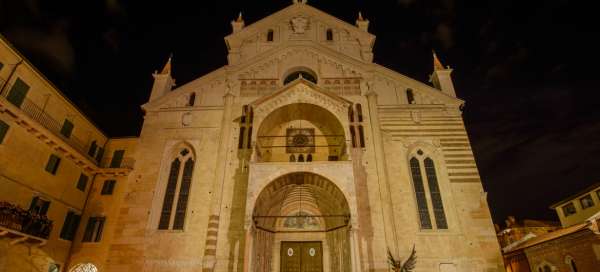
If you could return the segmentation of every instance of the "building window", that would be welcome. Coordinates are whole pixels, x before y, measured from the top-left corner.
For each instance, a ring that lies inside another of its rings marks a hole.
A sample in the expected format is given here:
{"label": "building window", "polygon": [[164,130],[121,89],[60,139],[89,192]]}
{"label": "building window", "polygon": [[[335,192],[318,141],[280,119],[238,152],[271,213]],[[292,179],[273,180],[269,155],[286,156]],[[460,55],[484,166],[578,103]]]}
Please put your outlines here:
{"label": "building window", "polygon": [[363,122],[363,119],[362,108],[361,104],[356,104],[356,108],[358,120],[358,122]]}
{"label": "building window", "polygon": [[71,211],[69,211],[66,216],[65,219],[64,223],[61,230],[60,237],[62,239],[72,241],[79,224],[81,216]]}
{"label": "building window", "polygon": [[50,205],[50,201],[45,200],[39,197],[34,197],[30,205],[29,212],[39,215],[46,215]]}
{"label": "building window", "polygon": [[116,180],[105,180],[101,191],[101,195],[112,195],[113,193],[116,182]]}
{"label": "building window", "polygon": [[[160,217],[158,229],[165,230],[169,229],[182,230],[184,225],[193,172],[194,164],[193,154],[187,148],[183,148],[172,162],[170,168],[165,195],[163,200],[163,204]],[[183,171],[180,171],[182,161],[185,161],[183,168]],[[180,183],[179,192],[176,191],[179,183]],[[175,209],[175,213],[173,214],[173,209]]]}
{"label": "building window", "polygon": [[71,136],[74,126],[72,122],[66,119],[65,119],[63,123],[63,125],[60,131],[60,133],[64,136],[68,138]]}
{"label": "building window", "polygon": [[188,104],[188,106],[194,106],[196,97],[196,94],[195,93],[191,93],[189,97]]}
{"label": "building window", "polygon": [[18,77],[9,92],[8,97],[7,95],[7,100],[17,107],[21,107],[22,104],[30,88],[26,83],[19,78]]}
{"label": "building window", "polygon": [[303,154],[300,154],[298,157],[298,162],[304,162],[304,158]]}
{"label": "building window", "polygon": [[267,38],[267,42],[273,42],[274,38],[274,31],[270,29],[269,31],[268,29]]}
{"label": "building window", "polygon": [[291,154],[289,158],[289,162],[295,162],[296,160],[294,154]]}
{"label": "building window", "polygon": [[242,149],[244,146],[244,139],[245,131],[245,127],[240,127],[238,143],[238,149]]}
{"label": "building window", "polygon": [[415,104],[415,100],[414,93],[412,89],[407,89],[406,91],[406,95],[408,104]]}
{"label": "building window", "polygon": [[297,71],[293,72],[286,77],[284,81],[284,85],[285,85],[301,77],[306,80],[311,82],[317,84],[317,79],[316,75],[310,72],[305,71],[301,70],[302,71]]}
{"label": "building window", "polygon": [[90,217],[87,224],[82,241],[83,242],[100,242],[102,236],[103,226],[104,228],[105,217]]}
{"label": "building window", "polygon": [[79,178],[77,184],[76,188],[84,193],[87,186],[87,184],[89,177],[82,173]]}
{"label": "building window", "polygon": [[8,132],[9,126],[8,124],[1,120],[0,121],[0,144],[2,144],[5,137]]}
{"label": "building window", "polygon": [[96,153],[96,151],[98,147],[96,141],[92,141],[90,145],[90,147],[88,151],[88,155],[93,158]]}
{"label": "building window", "polygon": [[355,148],[357,147],[356,142],[356,137],[355,126],[350,126],[350,131],[351,137],[352,147]]}
{"label": "building window", "polygon": [[565,217],[569,216],[576,213],[576,209],[573,203],[568,203],[568,204],[562,207],[563,213]]}
{"label": "building window", "polygon": [[97,155],[96,153],[96,157],[95,157],[97,162],[100,162],[103,156],[104,152],[104,148],[100,147],[98,150]]}
{"label": "building window", "polygon": [[416,196],[417,206],[420,223],[421,229],[432,229],[432,225],[431,221],[427,202],[425,189],[422,177],[420,165],[419,160],[415,158],[411,158],[410,163],[411,172],[413,183],[414,188]]}
{"label": "building window", "polygon": [[585,196],[581,198],[580,197],[580,201],[582,208],[582,209],[586,209],[595,205],[594,204],[592,197],[589,194]]}
{"label": "building window", "polygon": [[125,150],[116,150],[113,152],[113,156],[111,160],[110,167],[111,168],[120,168],[123,158]]}
{"label": "building window", "polygon": [[576,265],[573,259],[571,258],[569,261],[569,265],[571,269],[571,272],[578,272]]}
{"label": "building window", "polygon": [[312,162],[313,158],[312,159],[312,154],[308,154],[306,160],[306,162]]}
{"label": "building window", "polygon": [[441,195],[439,188],[436,172],[433,160],[427,157],[424,161],[425,170],[429,187],[433,210],[436,223],[436,227],[439,229],[446,229],[448,228],[444,210]]}
{"label": "building window", "polygon": [[1,61],[0,63],[0,69],[1,71],[4,65]]}
{"label": "building window", "polygon": [[326,40],[329,41],[333,41],[333,33],[332,29],[327,29],[326,34]]}
{"label": "building window", "polygon": [[358,127],[359,133],[360,147],[363,148],[365,147],[365,143],[364,130],[362,125],[359,125]]}
{"label": "building window", "polygon": [[57,171],[60,164],[61,159],[57,156],[53,154],[51,154],[47,163],[45,170],[50,173],[54,175],[55,175]]}

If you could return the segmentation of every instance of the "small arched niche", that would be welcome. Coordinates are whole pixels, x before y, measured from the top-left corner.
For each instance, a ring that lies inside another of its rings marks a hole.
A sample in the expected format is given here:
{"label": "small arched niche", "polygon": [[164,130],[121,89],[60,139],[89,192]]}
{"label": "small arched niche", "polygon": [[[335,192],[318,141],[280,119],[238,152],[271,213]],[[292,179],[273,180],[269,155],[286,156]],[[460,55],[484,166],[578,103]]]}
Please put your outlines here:
{"label": "small arched niche", "polygon": [[283,82],[285,86],[286,85],[291,82],[301,77],[306,80],[314,83],[317,84],[317,74],[312,70],[306,67],[297,67],[292,69],[291,69],[286,73],[285,74]]}
{"label": "small arched niche", "polygon": [[342,125],[335,115],[328,110],[316,105],[307,103],[294,103],[279,108],[270,113],[261,124],[257,132],[257,162],[289,162],[292,154],[297,162],[301,156],[305,159],[307,155],[311,156],[312,161],[334,161],[347,159],[345,133]]}

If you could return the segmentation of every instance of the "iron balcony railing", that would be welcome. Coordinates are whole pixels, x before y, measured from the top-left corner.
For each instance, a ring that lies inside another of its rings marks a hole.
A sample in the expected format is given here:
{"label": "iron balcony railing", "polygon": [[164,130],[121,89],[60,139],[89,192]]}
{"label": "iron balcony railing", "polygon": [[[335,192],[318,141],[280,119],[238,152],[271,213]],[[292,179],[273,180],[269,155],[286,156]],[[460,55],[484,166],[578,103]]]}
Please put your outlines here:
{"label": "iron balcony railing", "polygon": [[0,226],[44,239],[48,239],[48,238],[53,226],[53,221],[49,220],[45,215],[41,215],[25,210],[18,206],[7,202],[0,202]]}
{"label": "iron balcony railing", "polygon": [[[32,119],[50,131],[93,162],[97,163],[97,159],[92,157],[87,153],[90,143],[87,144],[81,139],[72,134],[68,137],[62,134],[61,131],[62,126],[60,122],[56,120],[31,100],[25,97],[20,106],[16,105],[27,115]],[[0,95],[6,99],[7,99],[11,86],[4,86],[4,89]],[[3,79],[0,79],[0,86],[3,86]]]}

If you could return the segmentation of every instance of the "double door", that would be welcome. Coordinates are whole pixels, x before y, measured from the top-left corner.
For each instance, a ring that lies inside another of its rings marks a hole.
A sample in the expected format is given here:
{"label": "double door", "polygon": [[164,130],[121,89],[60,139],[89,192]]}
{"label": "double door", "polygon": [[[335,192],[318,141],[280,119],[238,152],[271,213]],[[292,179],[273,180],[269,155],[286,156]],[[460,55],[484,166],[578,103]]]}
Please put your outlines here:
{"label": "double door", "polygon": [[323,272],[323,255],[321,242],[282,242],[281,247],[281,272]]}

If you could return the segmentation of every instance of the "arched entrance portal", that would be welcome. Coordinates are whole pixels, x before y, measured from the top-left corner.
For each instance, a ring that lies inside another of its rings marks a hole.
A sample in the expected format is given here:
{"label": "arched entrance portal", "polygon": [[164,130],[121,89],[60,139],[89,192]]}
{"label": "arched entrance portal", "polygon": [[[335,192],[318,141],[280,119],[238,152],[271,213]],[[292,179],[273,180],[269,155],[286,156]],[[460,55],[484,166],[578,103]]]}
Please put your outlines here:
{"label": "arched entrance portal", "polygon": [[253,220],[252,271],[257,272],[275,271],[288,272],[319,271],[351,271],[350,234],[350,209],[344,195],[336,185],[327,179],[319,175],[307,172],[295,172],[277,178],[264,188],[257,198],[253,212]]}

